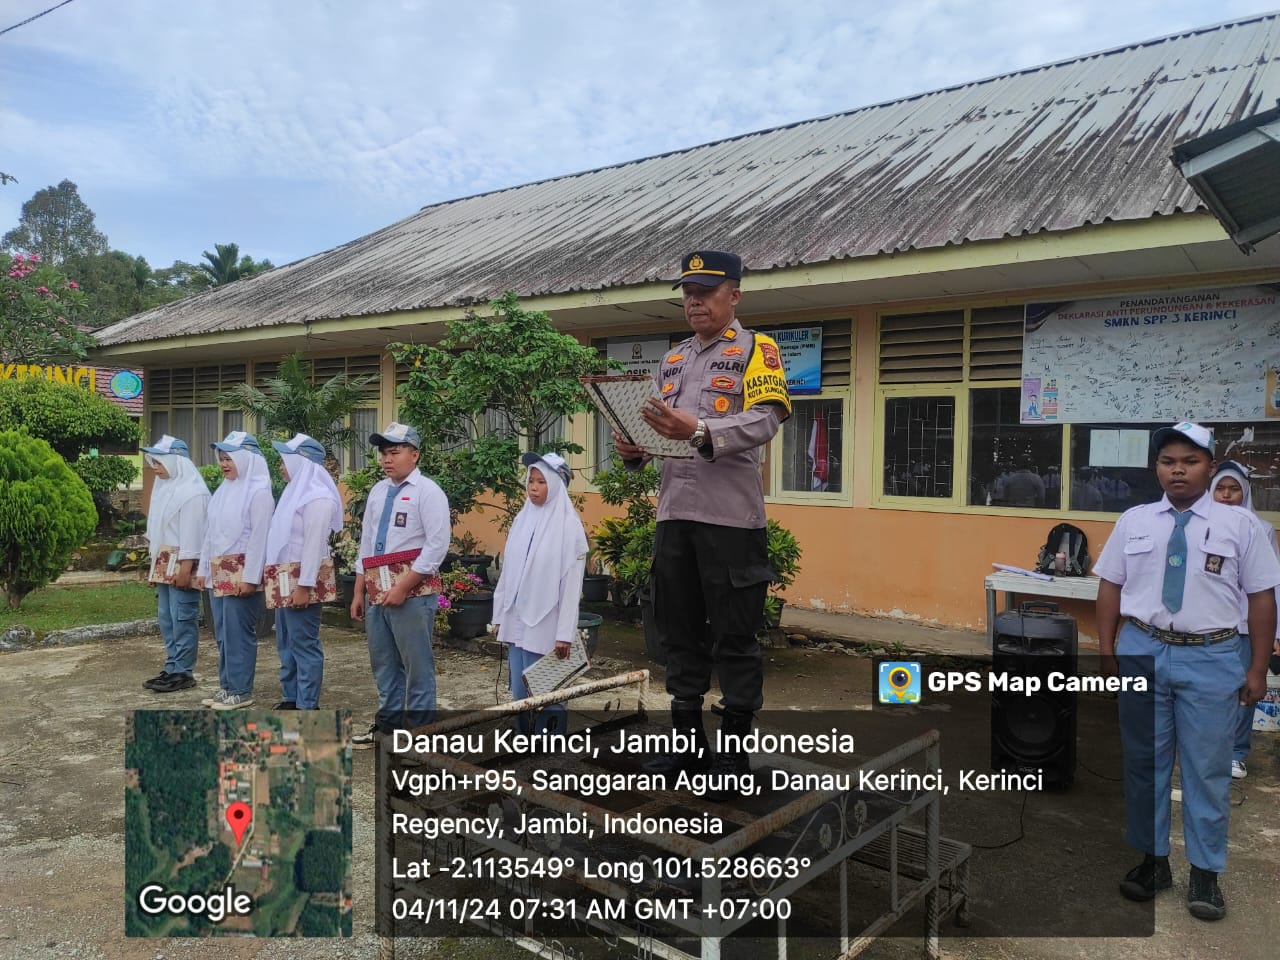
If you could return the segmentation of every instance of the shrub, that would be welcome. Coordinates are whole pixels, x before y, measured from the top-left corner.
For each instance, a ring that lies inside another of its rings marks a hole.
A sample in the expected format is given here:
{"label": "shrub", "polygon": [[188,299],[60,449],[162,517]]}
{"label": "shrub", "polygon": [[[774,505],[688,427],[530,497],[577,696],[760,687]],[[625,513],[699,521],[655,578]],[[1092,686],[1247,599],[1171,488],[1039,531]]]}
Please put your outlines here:
{"label": "shrub", "polygon": [[47,442],[13,430],[0,433],[0,584],[5,588],[9,607],[16,609],[27,594],[51,582],[63,571],[72,553],[93,534],[98,519],[89,489]]}
{"label": "shrub", "polygon": [[79,386],[51,381],[41,377],[0,380],[0,430],[24,429],[31,435],[45,440],[66,462],[72,462],[95,446],[136,446],[141,437],[140,427],[122,409],[95,392]]}

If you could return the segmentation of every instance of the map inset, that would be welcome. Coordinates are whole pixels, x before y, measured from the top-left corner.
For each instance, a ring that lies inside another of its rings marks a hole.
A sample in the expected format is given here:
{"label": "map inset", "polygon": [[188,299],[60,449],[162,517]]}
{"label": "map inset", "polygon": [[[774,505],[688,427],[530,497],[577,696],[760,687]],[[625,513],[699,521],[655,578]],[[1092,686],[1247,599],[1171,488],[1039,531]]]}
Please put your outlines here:
{"label": "map inset", "polygon": [[135,711],[128,714],[125,745],[126,935],[142,937],[221,936],[349,936],[351,932],[351,783],[350,714],[346,711],[238,711]]}

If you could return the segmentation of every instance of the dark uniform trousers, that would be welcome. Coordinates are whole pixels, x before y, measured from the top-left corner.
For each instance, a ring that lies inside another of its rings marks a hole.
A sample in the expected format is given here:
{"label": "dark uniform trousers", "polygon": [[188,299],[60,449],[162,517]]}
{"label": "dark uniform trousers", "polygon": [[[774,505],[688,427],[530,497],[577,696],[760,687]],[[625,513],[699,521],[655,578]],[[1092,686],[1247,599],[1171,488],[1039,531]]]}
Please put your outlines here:
{"label": "dark uniform trousers", "polygon": [[656,524],[652,585],[655,621],[667,659],[667,691],[674,699],[694,699],[708,692],[713,665],[717,670],[725,708],[752,714],[763,704],[763,660],[756,636],[763,624],[763,604],[774,573],[768,562],[766,528],[747,529],[683,520],[663,520]]}

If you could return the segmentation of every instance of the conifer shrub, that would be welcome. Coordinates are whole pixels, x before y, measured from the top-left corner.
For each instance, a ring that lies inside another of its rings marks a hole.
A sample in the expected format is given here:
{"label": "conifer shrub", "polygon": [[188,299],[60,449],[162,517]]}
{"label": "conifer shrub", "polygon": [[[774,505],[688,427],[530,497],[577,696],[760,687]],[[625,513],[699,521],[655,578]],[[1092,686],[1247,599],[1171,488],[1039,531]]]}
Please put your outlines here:
{"label": "conifer shrub", "polygon": [[27,594],[50,583],[60,575],[74,551],[94,533],[98,517],[89,489],[47,442],[20,431],[0,431],[0,584],[5,590],[9,607],[16,609]]}

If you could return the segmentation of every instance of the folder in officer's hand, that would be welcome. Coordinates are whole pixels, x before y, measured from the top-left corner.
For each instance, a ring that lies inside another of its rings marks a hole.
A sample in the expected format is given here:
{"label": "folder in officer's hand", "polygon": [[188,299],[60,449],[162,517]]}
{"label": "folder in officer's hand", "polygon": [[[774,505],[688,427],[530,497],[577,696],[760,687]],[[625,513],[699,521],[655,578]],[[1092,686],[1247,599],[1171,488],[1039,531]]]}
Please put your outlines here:
{"label": "folder in officer's hand", "polygon": [[585,376],[580,378],[589,398],[614,429],[629,442],[654,456],[682,458],[692,457],[695,452],[686,440],[672,440],[659,434],[641,417],[641,411],[650,398],[662,400],[654,379],[644,374]]}

